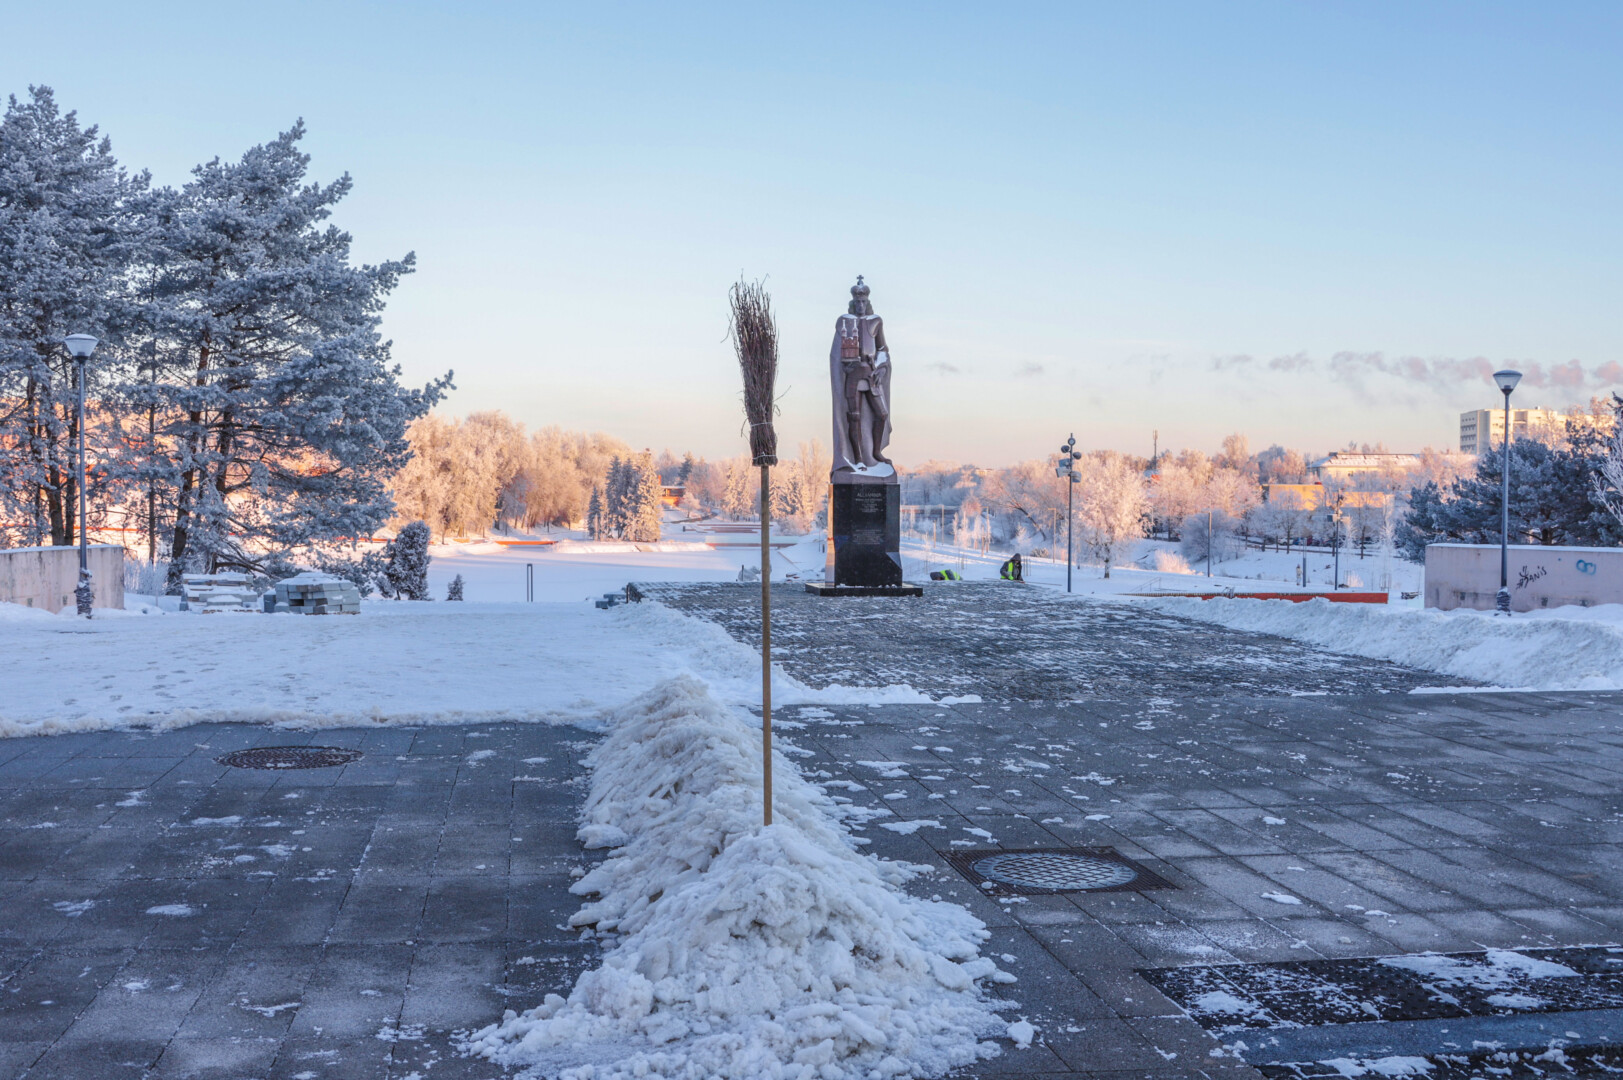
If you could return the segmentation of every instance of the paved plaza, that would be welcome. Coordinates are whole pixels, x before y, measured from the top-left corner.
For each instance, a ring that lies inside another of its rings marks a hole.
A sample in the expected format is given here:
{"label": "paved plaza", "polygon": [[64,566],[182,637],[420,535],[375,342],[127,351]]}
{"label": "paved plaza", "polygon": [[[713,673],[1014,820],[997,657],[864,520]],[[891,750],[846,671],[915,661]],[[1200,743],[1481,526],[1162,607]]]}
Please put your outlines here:
{"label": "paved plaza", "polygon": [[[909,888],[966,904],[993,930],[986,952],[1020,980],[995,989],[1040,1030],[1037,1042],[957,1076],[1286,1076],[1305,1071],[1276,1061],[1453,1053],[1432,1075],[1480,1075],[1489,1055],[1561,1041],[1577,1074],[1618,1068],[1605,1046],[1623,1036],[1623,983],[1605,946],[1623,943],[1623,695],[1415,692],[1459,681],[1104,602],[1000,583],[933,587],[922,600],[821,599],[783,591],[774,626],[779,661],[808,685],[909,683],[954,705],[785,707],[776,720],[800,767],[850,803],[871,852],[937,868]],[[173,732],[81,734],[0,742],[0,1077],[492,1078],[500,1069],[455,1055],[453,1035],[533,1005],[593,963],[597,947],[564,927],[580,901],[566,889],[592,859],[573,838],[591,735],[571,728],[513,724],[301,733],[205,723]],[[1082,848],[1148,873],[1111,891],[1021,892],[972,879],[969,855]],[[716,621],[745,642],[758,632],[752,586],[643,586],[644,596]],[[294,744],[352,748],[362,755],[344,766],[274,772],[220,764],[232,750]],[[1437,995],[1436,958],[1419,974],[1390,960],[1421,952],[1456,953],[1455,968],[1498,972],[1501,993]]]}

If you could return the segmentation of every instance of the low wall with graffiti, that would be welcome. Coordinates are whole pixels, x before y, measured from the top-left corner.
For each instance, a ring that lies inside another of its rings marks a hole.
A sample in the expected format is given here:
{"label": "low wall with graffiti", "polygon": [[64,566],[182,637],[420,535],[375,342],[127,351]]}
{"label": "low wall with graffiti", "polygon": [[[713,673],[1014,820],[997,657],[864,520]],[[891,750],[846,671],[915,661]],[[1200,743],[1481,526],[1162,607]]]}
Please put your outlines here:
{"label": "low wall with graffiti", "polygon": [[[1571,605],[1584,606],[1623,602],[1623,548],[1599,548],[1513,545],[1509,549],[1509,584],[1514,612]],[[1461,607],[1493,610],[1500,583],[1500,546],[1443,543],[1428,545],[1426,551],[1424,597],[1425,607],[1447,610]]]}

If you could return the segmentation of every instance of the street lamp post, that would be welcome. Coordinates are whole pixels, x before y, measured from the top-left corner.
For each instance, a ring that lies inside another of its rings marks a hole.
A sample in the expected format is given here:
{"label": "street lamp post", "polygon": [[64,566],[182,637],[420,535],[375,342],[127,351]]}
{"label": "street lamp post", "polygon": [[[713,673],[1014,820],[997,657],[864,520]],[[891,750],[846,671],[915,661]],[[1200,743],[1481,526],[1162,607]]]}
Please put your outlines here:
{"label": "street lamp post", "polygon": [[1511,394],[1522,376],[1518,371],[1508,369],[1494,372],[1494,379],[1504,397],[1504,426],[1502,458],[1502,480],[1501,581],[1496,597],[1496,608],[1498,613],[1509,615],[1511,598],[1508,586],[1509,485],[1510,469],[1510,446],[1512,431],[1510,404]]}
{"label": "street lamp post", "polygon": [[1342,506],[1344,495],[1339,492],[1336,496],[1332,518],[1332,541],[1334,568],[1332,586],[1333,590],[1341,589],[1341,580],[1339,572],[1339,550],[1342,532]]}
{"label": "street lamp post", "polygon": [[1056,475],[1068,479],[1067,488],[1067,593],[1072,591],[1074,513],[1072,509],[1072,498],[1075,485],[1080,482],[1080,478],[1074,468],[1074,462],[1080,459],[1081,453],[1074,450],[1076,441],[1073,433],[1060,451],[1060,463],[1056,468]]}
{"label": "street lamp post", "polygon": [[87,362],[98,342],[95,337],[85,334],[73,334],[64,339],[64,344],[75,360],[77,371],[78,480],[79,510],[79,578],[75,593],[77,614],[90,619],[93,609],[93,595],[90,572],[88,568],[87,531],[86,454],[85,409]]}

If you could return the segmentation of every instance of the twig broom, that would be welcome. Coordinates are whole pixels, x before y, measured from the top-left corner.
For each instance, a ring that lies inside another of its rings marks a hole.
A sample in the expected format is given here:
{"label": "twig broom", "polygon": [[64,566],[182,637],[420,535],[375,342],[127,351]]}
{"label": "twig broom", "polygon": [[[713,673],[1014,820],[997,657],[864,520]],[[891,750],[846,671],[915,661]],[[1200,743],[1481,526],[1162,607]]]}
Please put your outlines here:
{"label": "twig broom", "polygon": [[771,466],[777,463],[777,441],[773,424],[775,379],[778,361],[777,330],[770,306],[770,297],[761,282],[740,281],[731,288],[731,331],[744,382],[743,398],[753,463],[760,467],[760,534],[761,550],[763,823],[772,824],[770,558]]}

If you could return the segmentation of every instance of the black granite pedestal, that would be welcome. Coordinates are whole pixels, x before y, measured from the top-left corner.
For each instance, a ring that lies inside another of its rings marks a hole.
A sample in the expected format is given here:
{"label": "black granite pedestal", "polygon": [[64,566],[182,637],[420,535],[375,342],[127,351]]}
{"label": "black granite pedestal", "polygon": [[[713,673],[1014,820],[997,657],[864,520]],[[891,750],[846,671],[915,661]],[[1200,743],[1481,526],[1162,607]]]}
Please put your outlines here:
{"label": "black granite pedestal", "polygon": [[896,483],[837,483],[831,484],[830,507],[830,544],[833,581],[806,584],[808,591],[827,596],[922,596],[922,587],[904,583],[900,547],[900,489]]}

